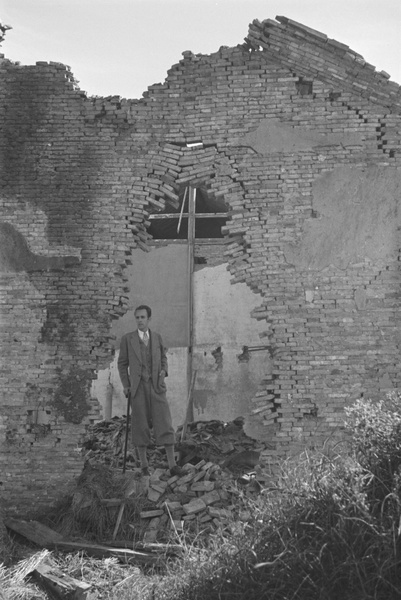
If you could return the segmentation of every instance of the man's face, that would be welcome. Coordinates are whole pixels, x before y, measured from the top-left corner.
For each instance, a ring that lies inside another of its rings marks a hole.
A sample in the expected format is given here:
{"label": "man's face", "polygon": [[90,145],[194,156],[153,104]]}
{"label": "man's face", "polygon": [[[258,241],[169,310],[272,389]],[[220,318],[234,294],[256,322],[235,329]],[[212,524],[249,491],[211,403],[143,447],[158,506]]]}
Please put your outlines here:
{"label": "man's face", "polygon": [[135,312],[135,317],[137,324],[137,328],[141,331],[146,331],[148,328],[148,326],[150,319],[148,316],[147,311],[144,309],[140,309]]}

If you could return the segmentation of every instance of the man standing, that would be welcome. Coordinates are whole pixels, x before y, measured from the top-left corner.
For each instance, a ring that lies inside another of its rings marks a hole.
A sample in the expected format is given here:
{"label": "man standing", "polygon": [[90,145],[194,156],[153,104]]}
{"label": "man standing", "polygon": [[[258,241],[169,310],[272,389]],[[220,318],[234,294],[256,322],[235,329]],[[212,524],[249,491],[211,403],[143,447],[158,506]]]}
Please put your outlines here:
{"label": "man standing", "polygon": [[149,330],[149,323],[151,319],[151,307],[144,305],[139,305],[135,311],[135,317],[137,325],[137,330],[124,335],[121,340],[118,362],[118,369],[126,397],[130,395],[131,415],[131,441],[138,449],[143,476],[149,475],[149,468],[147,454],[147,447],[151,442],[151,429],[153,429],[156,445],[163,445],[166,451],[168,463],[171,475],[182,475],[182,469],[175,464],[174,447],[175,436],[169,407],[166,396],[166,386],[164,380],[167,375],[167,358],[161,335]]}

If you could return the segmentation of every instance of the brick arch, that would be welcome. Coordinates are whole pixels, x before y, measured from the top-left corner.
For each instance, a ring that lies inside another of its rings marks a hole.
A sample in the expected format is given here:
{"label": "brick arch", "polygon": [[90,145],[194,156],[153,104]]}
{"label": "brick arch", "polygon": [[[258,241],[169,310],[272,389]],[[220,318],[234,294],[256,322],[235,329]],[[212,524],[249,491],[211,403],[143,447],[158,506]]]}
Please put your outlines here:
{"label": "brick arch", "polygon": [[[225,152],[218,149],[216,145],[191,147],[168,143],[161,147],[151,149],[145,159],[147,165],[146,172],[139,177],[133,187],[132,209],[132,216],[128,217],[129,227],[132,231],[135,242],[134,247],[138,246],[147,251],[151,237],[147,231],[148,223],[147,218],[149,214],[165,211],[169,205],[174,208],[178,208],[180,200],[180,192],[184,186],[189,185],[203,188],[210,198],[218,201],[223,199],[228,209],[228,216],[244,210],[245,204],[244,190],[239,181],[238,173],[233,159]],[[237,261],[239,248],[246,258],[245,244],[243,238],[245,227],[240,232],[235,221],[229,220],[223,232],[226,236],[233,239],[233,244],[229,246],[228,256],[234,255]],[[236,275],[235,267],[231,274]]]}

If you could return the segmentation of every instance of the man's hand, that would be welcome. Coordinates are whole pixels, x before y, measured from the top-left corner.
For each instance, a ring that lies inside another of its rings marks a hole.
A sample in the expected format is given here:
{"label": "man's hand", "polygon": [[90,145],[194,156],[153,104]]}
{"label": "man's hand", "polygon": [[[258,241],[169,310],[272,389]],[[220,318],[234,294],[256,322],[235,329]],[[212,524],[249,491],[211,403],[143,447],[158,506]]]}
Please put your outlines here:
{"label": "man's hand", "polygon": [[130,392],[130,388],[128,387],[129,388],[124,388],[124,394],[127,399],[128,397]]}

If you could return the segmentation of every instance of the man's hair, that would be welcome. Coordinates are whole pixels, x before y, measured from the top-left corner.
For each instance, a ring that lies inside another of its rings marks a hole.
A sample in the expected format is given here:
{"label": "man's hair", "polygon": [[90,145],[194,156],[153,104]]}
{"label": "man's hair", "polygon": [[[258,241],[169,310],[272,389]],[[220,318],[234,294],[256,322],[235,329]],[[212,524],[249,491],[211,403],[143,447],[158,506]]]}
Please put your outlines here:
{"label": "man's hair", "polygon": [[152,311],[150,307],[146,305],[140,305],[135,309],[134,313],[135,315],[137,311],[142,310],[146,310],[148,318],[150,319],[151,317]]}

